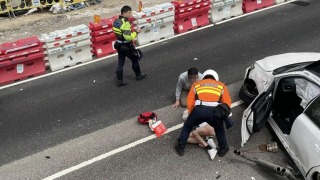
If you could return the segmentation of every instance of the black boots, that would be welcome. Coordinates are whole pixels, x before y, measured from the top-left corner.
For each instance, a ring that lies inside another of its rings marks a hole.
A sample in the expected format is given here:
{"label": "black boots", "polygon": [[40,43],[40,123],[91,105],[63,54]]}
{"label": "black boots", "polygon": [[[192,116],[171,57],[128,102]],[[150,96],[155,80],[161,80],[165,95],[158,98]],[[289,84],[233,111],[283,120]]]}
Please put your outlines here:
{"label": "black boots", "polygon": [[224,157],[229,150],[229,145],[228,144],[223,148],[218,147],[218,149],[217,153],[219,157]]}
{"label": "black boots", "polygon": [[136,75],[136,80],[139,80],[137,81],[144,79],[147,75],[147,73],[141,73],[140,67],[138,66],[134,67],[133,69]]}
{"label": "black boots", "polygon": [[[116,72],[117,78],[117,86],[119,87],[123,86],[128,85],[128,83],[123,81],[123,71],[118,71]],[[147,75],[147,73],[141,73],[139,66],[138,68],[134,69],[135,74],[136,76],[136,80],[139,80],[137,81],[144,79]]]}
{"label": "black boots", "polygon": [[185,146],[181,143],[179,139],[178,140],[176,146],[175,144],[175,149],[177,153],[181,156],[185,155],[184,154],[184,150]]}
{"label": "black boots", "polygon": [[117,86],[119,87],[127,85],[129,83],[124,82],[123,79],[123,71],[118,71],[117,73],[116,71],[117,77]]}
{"label": "black boots", "polygon": [[147,75],[147,71],[146,73],[136,73],[136,80],[140,80],[144,79]]}
{"label": "black boots", "polygon": [[117,86],[119,87],[123,86],[128,85],[128,83],[123,81],[124,80],[117,80]]}

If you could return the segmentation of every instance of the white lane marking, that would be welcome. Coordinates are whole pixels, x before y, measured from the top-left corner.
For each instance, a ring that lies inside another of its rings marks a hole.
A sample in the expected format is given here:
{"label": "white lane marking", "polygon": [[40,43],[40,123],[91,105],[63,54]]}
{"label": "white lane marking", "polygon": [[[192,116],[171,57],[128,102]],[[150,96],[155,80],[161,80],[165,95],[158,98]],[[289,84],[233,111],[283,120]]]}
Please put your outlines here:
{"label": "white lane marking", "polygon": [[[146,142],[153,139],[155,139],[158,137],[154,134],[144,138],[126,145],[113,150],[99,156],[93,158],[89,160],[83,162],[77,165],[73,166],[69,168],[56,173],[50,176],[43,179],[44,180],[52,180],[63,176],[67,174],[72,172],[99,161],[116,154],[134,147],[138,145]],[[176,125],[167,129],[167,131],[163,134],[166,134],[176,130],[182,128],[183,124],[183,123]],[[243,103],[241,100],[233,103],[232,102],[231,108],[233,108]]]}
{"label": "white lane marking", "polygon": [[[157,41],[144,45],[137,47],[138,49],[141,48],[149,46],[166,41],[172,39],[182,36],[211,27],[215,25],[223,24],[224,23],[244,17],[249,15],[267,10],[273,8],[290,3],[295,1],[297,0],[292,0],[280,4],[274,5],[270,7],[265,8],[249,13],[248,13],[225,20],[199,28],[180,34],[175,35],[172,37],[171,37]],[[67,69],[57,70],[59,71],[50,72],[50,73],[28,79],[18,82],[13,83],[8,85],[2,86],[1,85],[0,90],[24,83],[31,81],[49,76],[66,71],[77,68],[83,66],[100,61],[106,59],[113,57],[117,55],[117,53],[111,55],[93,60],[88,62],[82,63],[78,65],[66,68]]]}

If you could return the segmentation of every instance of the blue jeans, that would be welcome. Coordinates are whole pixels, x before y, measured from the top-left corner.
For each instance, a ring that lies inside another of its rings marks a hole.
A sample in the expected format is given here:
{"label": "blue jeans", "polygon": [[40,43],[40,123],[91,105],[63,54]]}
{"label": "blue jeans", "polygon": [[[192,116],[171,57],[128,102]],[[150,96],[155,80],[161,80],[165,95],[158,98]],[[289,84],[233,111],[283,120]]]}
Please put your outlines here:
{"label": "blue jeans", "polygon": [[214,116],[214,109],[213,107],[199,106],[195,106],[195,107],[190,114],[185,122],[180,135],[179,140],[179,144],[184,148],[186,144],[189,137],[190,132],[192,131],[194,126],[198,126],[200,124],[204,122],[206,122],[211,126],[214,128],[216,135],[218,143],[219,148],[224,149],[226,148],[227,144],[227,143],[224,126],[223,123],[223,119],[220,119]]}

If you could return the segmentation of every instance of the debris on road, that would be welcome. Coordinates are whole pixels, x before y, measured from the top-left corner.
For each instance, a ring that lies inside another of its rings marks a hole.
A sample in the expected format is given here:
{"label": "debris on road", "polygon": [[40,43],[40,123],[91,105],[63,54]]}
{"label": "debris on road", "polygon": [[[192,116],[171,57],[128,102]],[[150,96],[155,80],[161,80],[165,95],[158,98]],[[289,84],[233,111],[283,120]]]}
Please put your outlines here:
{"label": "debris on road", "polygon": [[259,166],[265,169],[275,173],[281,176],[287,177],[288,179],[293,180],[297,180],[297,179],[291,171],[285,168],[267,161],[256,158],[251,158],[243,154],[244,153],[238,150],[235,150],[234,153],[235,154],[245,159],[255,163]]}

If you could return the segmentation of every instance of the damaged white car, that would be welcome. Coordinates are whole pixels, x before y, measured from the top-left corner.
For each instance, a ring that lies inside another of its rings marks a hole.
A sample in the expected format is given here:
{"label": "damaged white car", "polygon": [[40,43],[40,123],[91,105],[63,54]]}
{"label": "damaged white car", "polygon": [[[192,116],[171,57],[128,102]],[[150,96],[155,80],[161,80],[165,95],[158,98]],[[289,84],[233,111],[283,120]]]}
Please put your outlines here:
{"label": "damaged white car", "polygon": [[320,180],[320,53],[290,53],[281,55],[271,56],[257,61],[250,67],[246,71],[244,83],[239,93],[240,98],[250,106],[243,113],[241,130],[242,140],[242,147],[247,142],[251,134],[259,132],[268,122],[290,156],[305,179],[312,180]]}

